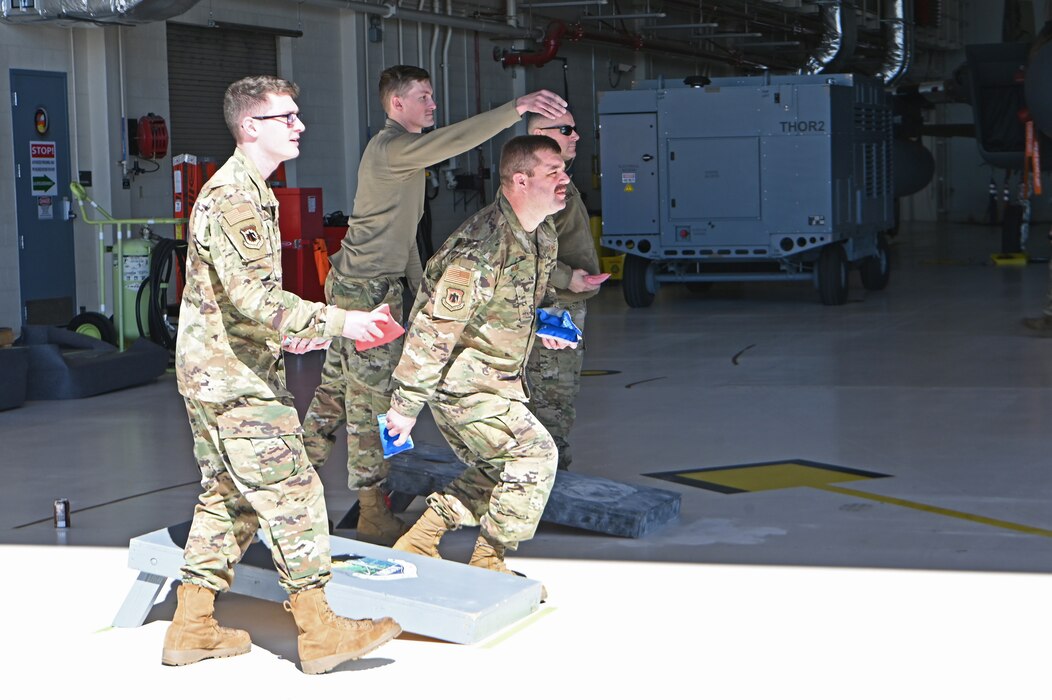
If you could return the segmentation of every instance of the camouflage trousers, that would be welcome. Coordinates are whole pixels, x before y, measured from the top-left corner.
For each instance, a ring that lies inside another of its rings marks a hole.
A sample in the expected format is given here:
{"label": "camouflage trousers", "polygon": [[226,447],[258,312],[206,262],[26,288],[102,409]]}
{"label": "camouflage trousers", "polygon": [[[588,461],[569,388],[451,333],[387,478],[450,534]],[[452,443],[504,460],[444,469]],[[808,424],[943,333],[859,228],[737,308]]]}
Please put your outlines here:
{"label": "camouflage trousers", "polygon": [[259,526],[268,537],[280,584],[289,594],[324,585],[331,576],[330,545],[327,514],[322,483],[307,459],[302,446],[298,414],[291,402],[246,398],[231,404],[206,403],[187,398],[185,402],[194,441],[194,453],[201,471],[203,493],[199,496],[184,554],[183,580],[220,592],[229,590],[234,574],[233,569],[251,543]]}
{"label": "camouflage trousers", "polygon": [[458,458],[468,465],[466,470],[440,493],[429,496],[427,501],[450,526],[480,526],[483,535],[511,550],[517,549],[518,543],[533,537],[553,486],[556,472],[557,452],[549,434],[524,404],[493,395],[477,394],[460,400],[471,406],[470,411],[464,412],[456,404],[437,401],[429,404],[438,427]]}
{"label": "camouflage trousers", "polygon": [[[580,389],[580,379],[583,362],[585,343],[584,338],[575,349],[549,350],[539,342],[534,343],[526,368],[526,376],[531,395],[529,406],[531,411],[550,433],[559,451],[558,469],[566,469],[572,463],[572,454],[568,438],[576,417],[575,402]],[[578,301],[560,306],[570,312],[574,322],[583,333],[586,315],[586,301]]]}
{"label": "camouflage trousers", "polygon": [[[384,460],[376,416],[385,412],[390,405],[391,389],[391,376],[402,352],[402,338],[362,352],[357,351],[352,340],[335,337],[326,352],[319,385],[304,418],[304,444],[311,464],[319,470],[328,459],[341,425],[346,425],[348,487],[354,489],[376,485],[386,479],[388,468]],[[369,280],[350,280],[331,270],[326,280],[325,293],[327,302],[348,310],[371,310],[385,302],[389,304],[393,318],[402,322],[403,284],[400,278],[380,278]]]}

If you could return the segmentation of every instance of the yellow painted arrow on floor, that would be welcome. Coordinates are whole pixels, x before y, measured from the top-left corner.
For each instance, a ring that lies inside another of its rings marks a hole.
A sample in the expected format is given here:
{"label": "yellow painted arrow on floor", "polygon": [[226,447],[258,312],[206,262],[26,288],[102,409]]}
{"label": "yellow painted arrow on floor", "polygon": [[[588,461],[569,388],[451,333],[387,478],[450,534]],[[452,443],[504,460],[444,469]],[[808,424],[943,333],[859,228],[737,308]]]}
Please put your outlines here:
{"label": "yellow painted arrow on floor", "polygon": [[1034,527],[1002,520],[915,502],[893,497],[874,494],[826,484],[814,487],[822,490],[913,509],[991,526],[1044,537],[1052,537],[1052,530]]}
{"label": "yellow painted arrow on floor", "polygon": [[912,509],[1004,529],[1045,537],[1052,537],[1051,530],[978,515],[834,485],[838,483],[888,477],[889,475],[801,460],[782,461],[684,471],[666,472],[647,475],[683,484],[694,486],[729,494],[807,487],[853,497]]}

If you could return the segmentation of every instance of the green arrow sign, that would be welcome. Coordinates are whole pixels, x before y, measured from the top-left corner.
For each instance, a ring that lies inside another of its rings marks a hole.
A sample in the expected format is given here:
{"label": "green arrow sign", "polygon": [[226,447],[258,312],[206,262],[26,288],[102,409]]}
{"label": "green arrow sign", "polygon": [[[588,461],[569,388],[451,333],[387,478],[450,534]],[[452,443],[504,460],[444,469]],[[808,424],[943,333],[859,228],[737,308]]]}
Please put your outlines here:
{"label": "green arrow sign", "polygon": [[32,179],[32,188],[33,192],[47,192],[53,188],[56,183],[49,176],[44,175],[42,176],[34,176]]}

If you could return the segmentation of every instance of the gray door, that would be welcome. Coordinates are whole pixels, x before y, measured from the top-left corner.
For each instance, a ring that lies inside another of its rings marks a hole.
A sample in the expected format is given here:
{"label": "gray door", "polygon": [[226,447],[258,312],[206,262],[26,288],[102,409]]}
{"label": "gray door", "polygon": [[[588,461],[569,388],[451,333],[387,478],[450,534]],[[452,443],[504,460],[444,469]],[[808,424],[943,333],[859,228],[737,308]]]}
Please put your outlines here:
{"label": "gray door", "polygon": [[668,182],[670,218],[673,222],[700,222],[717,219],[743,219],[758,220],[760,216],[760,174],[761,170],[759,139],[755,137],[733,137],[699,138],[669,138]]}
{"label": "gray door", "polygon": [[70,156],[68,126],[66,73],[20,70],[11,70],[14,151],[15,159],[17,225],[19,243],[20,289],[24,323],[56,325],[68,323],[74,314],[76,290],[72,221],[66,218],[70,197]]}
{"label": "gray door", "polygon": [[636,114],[601,114],[601,131],[600,146],[602,169],[602,190],[603,236],[658,233],[658,206],[657,153],[656,115],[652,113]]}

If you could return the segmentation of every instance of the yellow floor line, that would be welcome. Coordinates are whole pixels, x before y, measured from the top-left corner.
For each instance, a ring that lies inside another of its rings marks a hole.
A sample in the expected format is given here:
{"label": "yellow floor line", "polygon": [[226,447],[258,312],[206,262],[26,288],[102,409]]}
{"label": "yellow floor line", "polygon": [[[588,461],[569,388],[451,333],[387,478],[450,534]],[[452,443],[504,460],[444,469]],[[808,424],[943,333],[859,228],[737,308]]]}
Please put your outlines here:
{"label": "yellow floor line", "polygon": [[1052,530],[1044,529],[1011,522],[943,508],[886,496],[830,485],[813,485],[812,488],[909,508],[922,511],[956,518],[991,526],[1044,537],[1052,537]]}
{"label": "yellow floor line", "polygon": [[545,607],[544,609],[506,630],[498,636],[491,639],[480,646],[485,649],[492,649],[515,634],[538,621],[543,617],[555,612],[558,608],[556,607]]}

